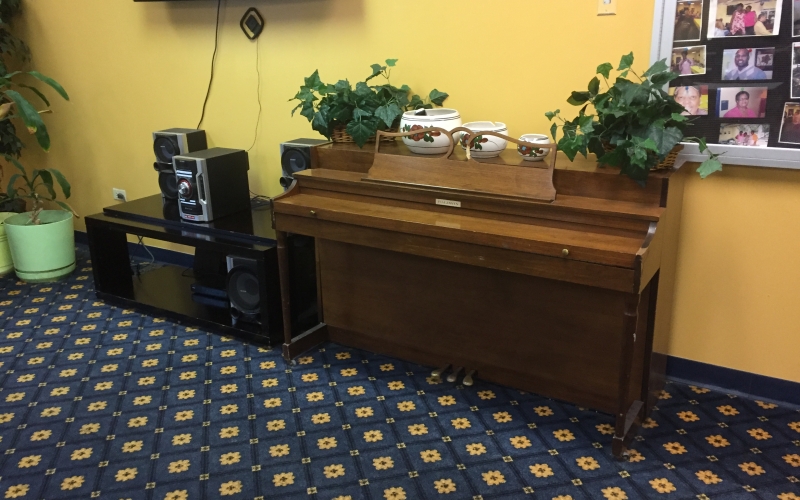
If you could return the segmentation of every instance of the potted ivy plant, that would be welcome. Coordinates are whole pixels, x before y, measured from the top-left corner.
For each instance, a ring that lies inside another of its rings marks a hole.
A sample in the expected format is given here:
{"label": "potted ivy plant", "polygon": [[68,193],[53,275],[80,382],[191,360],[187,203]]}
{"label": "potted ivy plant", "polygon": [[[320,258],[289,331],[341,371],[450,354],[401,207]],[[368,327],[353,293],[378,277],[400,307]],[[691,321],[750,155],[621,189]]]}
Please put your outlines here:
{"label": "potted ivy plant", "polygon": [[[313,129],[335,142],[351,142],[344,132],[360,147],[374,137],[378,130],[398,130],[403,112],[423,108],[428,109],[442,105],[449,95],[436,89],[432,90],[425,99],[414,93],[409,99],[411,88],[407,85],[395,86],[390,83],[391,68],[395,67],[398,59],[386,59],[385,65],[377,64],[371,65],[372,73],[363,81],[357,82],[354,89],[348,80],[340,80],[335,84],[327,84],[321,81],[318,71],[304,79],[304,83],[292,100],[300,101],[292,111],[292,116],[298,110],[311,124]],[[371,86],[367,83],[379,76],[385,78],[385,83]]]}
{"label": "potted ivy plant", "polygon": [[[696,142],[708,158],[697,168],[702,179],[723,167],[718,156],[709,150],[704,139],[685,136],[691,121],[683,114],[686,109],[672,98],[663,88],[680,75],[669,70],[666,60],[660,60],[640,75],[633,70],[634,55],[631,53],[622,57],[617,70],[620,74],[609,84],[613,67],[610,63],[600,64],[586,91],[573,91],[566,102],[582,108],[573,120],[562,119],[559,109],[546,113],[548,119],[561,121],[552,123],[551,133],[560,150],[572,161],[579,152],[586,158],[588,152],[594,153],[600,165],[619,167],[621,173],[640,183],[645,183],[651,170],[662,162],[682,142]],[[560,140],[556,137],[560,127],[563,134]],[[602,91],[600,76],[605,87]]]}
{"label": "potted ivy plant", "polygon": [[[1,260],[10,253],[17,276],[25,281],[38,282],[55,280],[71,273],[75,266],[73,211],[65,202],[57,200],[56,185],[60,188],[65,198],[70,198],[71,187],[61,172],[56,169],[35,169],[29,173],[19,161],[23,144],[17,134],[17,127],[21,124],[28,133],[34,135],[39,146],[46,152],[50,147],[50,137],[42,118],[43,114],[51,112],[49,100],[35,84],[44,83],[66,100],[70,98],[58,82],[36,71],[10,71],[4,58],[0,56],[0,156],[19,171],[9,177],[6,191],[0,200],[21,206],[23,212],[28,199],[32,203],[32,211],[13,215],[4,213],[0,225],[7,238],[9,250],[0,248],[0,271],[9,265]],[[30,58],[27,46],[10,32],[8,22],[11,16],[19,12],[19,0],[1,0],[0,5],[0,48],[3,56],[14,55],[24,64]],[[37,109],[23,93],[27,93],[44,104],[44,109]],[[48,201],[57,205],[63,210],[44,210]]]}

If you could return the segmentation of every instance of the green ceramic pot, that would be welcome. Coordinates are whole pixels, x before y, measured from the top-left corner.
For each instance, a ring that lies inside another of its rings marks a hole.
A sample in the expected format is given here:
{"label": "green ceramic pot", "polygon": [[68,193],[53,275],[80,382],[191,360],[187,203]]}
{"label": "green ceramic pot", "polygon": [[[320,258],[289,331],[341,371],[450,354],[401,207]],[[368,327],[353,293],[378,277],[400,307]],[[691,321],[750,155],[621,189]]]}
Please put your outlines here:
{"label": "green ceramic pot", "polygon": [[42,224],[36,225],[30,224],[30,212],[15,215],[7,218],[4,223],[16,275],[22,280],[33,283],[54,281],[69,275],[76,267],[74,237],[73,216],[71,212],[59,210],[44,210],[39,215]]}
{"label": "green ceramic pot", "polygon": [[0,276],[4,276],[13,270],[13,264],[4,224],[3,223],[6,219],[17,214],[13,212],[0,212]]}

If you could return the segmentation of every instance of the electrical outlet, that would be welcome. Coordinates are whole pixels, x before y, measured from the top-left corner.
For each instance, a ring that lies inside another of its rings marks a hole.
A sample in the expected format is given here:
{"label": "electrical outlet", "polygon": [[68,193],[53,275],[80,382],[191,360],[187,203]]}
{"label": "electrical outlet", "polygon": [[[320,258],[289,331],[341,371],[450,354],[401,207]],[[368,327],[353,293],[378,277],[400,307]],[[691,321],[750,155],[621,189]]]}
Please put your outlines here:
{"label": "electrical outlet", "polygon": [[598,15],[616,15],[617,7],[618,0],[598,0]]}
{"label": "electrical outlet", "polygon": [[122,189],[114,188],[112,188],[112,190],[113,198],[118,201],[127,202],[127,198],[126,191]]}

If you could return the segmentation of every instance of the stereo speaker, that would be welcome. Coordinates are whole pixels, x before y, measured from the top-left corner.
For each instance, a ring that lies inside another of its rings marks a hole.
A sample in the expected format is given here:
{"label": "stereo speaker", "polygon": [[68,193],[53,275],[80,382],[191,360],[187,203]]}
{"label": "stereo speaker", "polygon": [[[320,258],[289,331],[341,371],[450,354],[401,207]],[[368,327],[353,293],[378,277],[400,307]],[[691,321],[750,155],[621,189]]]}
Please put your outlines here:
{"label": "stereo speaker", "polygon": [[250,196],[248,176],[249,164],[247,151],[222,148],[213,148],[205,150],[173,157],[174,170],[178,185],[178,202],[181,219],[196,222],[209,222],[237,212],[250,209]]}
{"label": "stereo speaker", "polygon": [[178,187],[174,172],[173,161],[174,156],[203,150],[207,148],[207,141],[205,131],[195,129],[174,128],[153,132],[153,147],[155,155],[154,169],[158,172],[158,183],[163,197],[169,199],[178,199],[177,191]]}
{"label": "stereo speaker", "polygon": [[234,326],[240,321],[252,323],[261,323],[261,285],[258,277],[257,260],[248,258],[227,255],[226,260],[228,273],[226,289],[230,306],[232,321]]}
{"label": "stereo speaker", "polygon": [[311,167],[311,148],[330,143],[330,141],[314,139],[298,139],[280,144],[282,175],[280,182],[285,191],[292,183],[295,173],[305,170]]}

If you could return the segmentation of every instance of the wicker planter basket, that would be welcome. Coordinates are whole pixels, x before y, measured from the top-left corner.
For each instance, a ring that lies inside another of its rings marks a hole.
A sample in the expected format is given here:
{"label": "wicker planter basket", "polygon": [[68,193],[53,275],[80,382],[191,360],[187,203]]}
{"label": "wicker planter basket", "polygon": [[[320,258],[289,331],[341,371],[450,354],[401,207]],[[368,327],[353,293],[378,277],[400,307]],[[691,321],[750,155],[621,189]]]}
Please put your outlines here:
{"label": "wicker planter basket", "polygon": [[[335,127],[331,136],[332,142],[337,143],[353,143],[355,142],[353,138],[346,130],[345,126]],[[393,137],[389,137],[383,136],[381,139],[382,142],[390,142],[396,139]],[[387,129],[384,131],[391,132],[398,132],[398,127],[392,127],[391,129]],[[368,142],[375,142],[375,135],[368,140]]]}
{"label": "wicker planter basket", "polygon": [[[678,156],[683,149],[684,146],[682,144],[678,144],[667,154],[663,161],[651,168],[651,171],[665,170],[672,169]],[[603,149],[607,152],[613,151],[616,147],[607,143],[603,143]]]}

